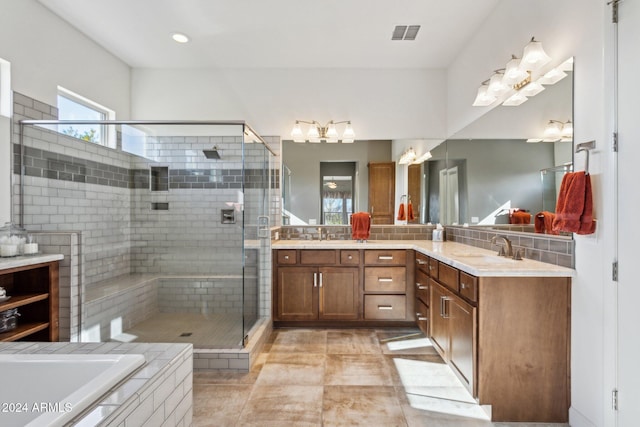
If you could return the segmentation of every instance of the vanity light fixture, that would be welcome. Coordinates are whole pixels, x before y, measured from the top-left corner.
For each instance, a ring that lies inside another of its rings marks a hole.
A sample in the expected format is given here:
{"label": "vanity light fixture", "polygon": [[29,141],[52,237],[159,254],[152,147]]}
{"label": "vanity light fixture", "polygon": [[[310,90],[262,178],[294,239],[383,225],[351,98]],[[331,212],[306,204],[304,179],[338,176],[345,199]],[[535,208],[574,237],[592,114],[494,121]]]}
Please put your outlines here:
{"label": "vanity light fixture", "polygon": [[401,155],[399,160],[399,164],[410,164],[414,162],[417,158],[417,155],[412,147],[408,148],[410,149],[405,150],[403,154]]}
{"label": "vanity light fixture", "polygon": [[400,158],[398,162],[400,164],[420,164],[432,157],[431,153],[428,151],[423,154],[418,156],[415,151],[411,146],[410,148],[404,151]]}
{"label": "vanity light fixture", "polygon": [[431,151],[428,151],[426,152],[417,158],[411,163],[414,164],[420,164],[429,159],[433,156],[432,155],[430,152]]}
{"label": "vanity light fixture", "polygon": [[[319,143],[323,141],[327,143],[336,143],[340,142],[345,143],[353,143],[355,139],[355,132],[354,132],[350,121],[330,121],[324,126],[314,120],[312,121],[296,120],[295,124],[291,132],[291,136],[294,142],[299,143],[309,142],[312,143]],[[342,138],[340,140],[336,125],[339,124],[346,124],[345,129],[342,134]],[[304,123],[310,125],[305,139],[304,134],[302,130],[301,123]]]}
{"label": "vanity light fixture", "polygon": [[496,70],[490,79],[482,83],[472,106],[488,106],[499,100],[506,106],[515,106],[527,101],[528,97],[534,96],[544,90],[541,83],[550,84],[555,83],[551,77],[544,82],[536,81],[538,71],[552,60],[545,52],[540,41],[536,41],[533,36],[530,42],[525,46],[521,59],[513,55],[504,68]]}
{"label": "vanity light fixture", "polygon": [[478,89],[476,97],[472,105],[475,106],[488,106],[495,102],[497,98],[496,96],[489,93],[489,80],[485,80],[482,84]]}
{"label": "vanity light fixture", "polygon": [[527,142],[537,143],[538,142],[569,142],[573,140],[573,125],[570,119],[565,122],[556,120],[549,120],[549,121],[544,130],[542,138],[532,138],[527,140]]}

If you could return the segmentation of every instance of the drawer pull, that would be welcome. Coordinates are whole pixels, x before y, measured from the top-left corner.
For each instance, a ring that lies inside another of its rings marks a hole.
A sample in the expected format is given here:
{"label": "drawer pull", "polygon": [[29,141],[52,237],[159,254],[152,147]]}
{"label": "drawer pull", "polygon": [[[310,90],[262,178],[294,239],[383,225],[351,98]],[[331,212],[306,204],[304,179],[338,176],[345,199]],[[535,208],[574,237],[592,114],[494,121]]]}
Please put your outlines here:
{"label": "drawer pull", "polygon": [[460,287],[461,285],[461,289],[465,289],[466,288],[466,284],[463,282],[461,282]]}
{"label": "drawer pull", "polygon": [[393,256],[387,256],[381,255],[377,257],[379,258],[377,259],[382,260],[393,260]]}
{"label": "drawer pull", "polygon": [[417,320],[420,321],[426,321],[429,319],[426,317],[417,316]]}
{"label": "drawer pull", "polygon": [[416,283],[417,289],[422,290],[427,290],[428,288],[428,286],[425,286],[419,283]]}
{"label": "drawer pull", "polygon": [[352,255],[348,255],[348,259],[351,260],[353,259],[353,256]]}
{"label": "drawer pull", "polygon": [[389,278],[379,277],[378,280],[380,282],[393,282],[393,278]]}
{"label": "drawer pull", "polygon": [[416,263],[420,265],[425,265],[428,263],[425,261],[420,259],[416,259]]}
{"label": "drawer pull", "polygon": [[393,306],[389,305],[378,305],[378,310],[392,310],[393,308]]}
{"label": "drawer pull", "polygon": [[284,258],[285,260],[289,260],[289,255],[285,255]]}

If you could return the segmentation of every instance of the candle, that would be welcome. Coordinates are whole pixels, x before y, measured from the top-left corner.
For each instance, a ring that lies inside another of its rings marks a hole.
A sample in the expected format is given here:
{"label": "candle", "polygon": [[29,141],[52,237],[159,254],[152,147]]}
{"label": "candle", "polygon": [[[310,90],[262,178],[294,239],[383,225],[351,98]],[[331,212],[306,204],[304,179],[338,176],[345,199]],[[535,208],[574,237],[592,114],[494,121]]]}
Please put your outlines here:
{"label": "candle", "polygon": [[0,256],[3,257],[9,257],[16,256],[18,251],[18,246],[13,244],[2,244],[4,245],[0,245]]}
{"label": "candle", "polygon": [[24,245],[23,252],[25,255],[36,254],[38,251],[38,244],[36,243],[25,243]]}

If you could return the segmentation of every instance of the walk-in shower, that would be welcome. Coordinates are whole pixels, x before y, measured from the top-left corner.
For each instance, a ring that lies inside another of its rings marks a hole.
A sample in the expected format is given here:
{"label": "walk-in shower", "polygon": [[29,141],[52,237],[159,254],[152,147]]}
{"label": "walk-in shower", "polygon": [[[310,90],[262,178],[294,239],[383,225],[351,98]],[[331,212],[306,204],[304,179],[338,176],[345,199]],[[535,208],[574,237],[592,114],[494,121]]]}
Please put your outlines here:
{"label": "walk-in shower", "polygon": [[[66,256],[77,261],[77,269],[71,269],[69,300],[71,337],[89,341],[192,342],[196,348],[237,348],[242,346],[249,331],[259,318],[268,316],[267,292],[270,275],[268,234],[258,233],[258,225],[269,221],[275,162],[269,145],[244,122],[99,121],[91,122],[24,120],[20,123],[20,139],[14,142],[14,221],[35,234],[77,233],[78,245]],[[72,130],[78,125],[98,128],[103,140],[84,139]],[[74,276],[78,290],[74,294]]]}

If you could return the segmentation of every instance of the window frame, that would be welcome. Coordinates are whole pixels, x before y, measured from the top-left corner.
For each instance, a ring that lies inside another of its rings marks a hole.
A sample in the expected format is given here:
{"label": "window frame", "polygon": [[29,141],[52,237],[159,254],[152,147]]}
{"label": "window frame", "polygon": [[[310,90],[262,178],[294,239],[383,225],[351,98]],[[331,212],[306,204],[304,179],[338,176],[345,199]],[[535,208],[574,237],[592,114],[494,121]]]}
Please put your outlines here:
{"label": "window frame", "polygon": [[[57,86],[57,100],[61,97],[71,102],[83,107],[94,111],[100,114],[102,118],[101,120],[115,120],[115,112],[112,110],[100,104],[61,86]],[[102,146],[115,149],[117,148],[116,133],[112,127],[102,124],[100,126],[100,134],[101,136],[99,141],[84,141]],[[58,114],[58,118],[60,115],[60,105],[57,101]],[[59,127],[58,131],[63,134]]]}

